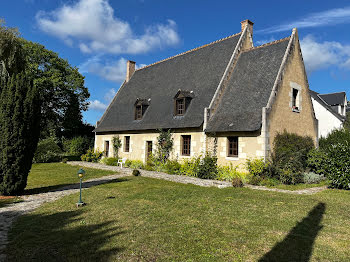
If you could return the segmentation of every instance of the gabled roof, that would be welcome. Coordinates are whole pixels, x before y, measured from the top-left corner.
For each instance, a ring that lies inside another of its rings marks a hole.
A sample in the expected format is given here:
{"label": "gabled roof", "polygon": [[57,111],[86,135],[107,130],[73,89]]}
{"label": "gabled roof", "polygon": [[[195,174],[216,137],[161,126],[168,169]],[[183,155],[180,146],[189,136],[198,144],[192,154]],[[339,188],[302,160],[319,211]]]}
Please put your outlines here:
{"label": "gabled roof", "polygon": [[289,37],[269,44],[251,49],[242,53],[239,58],[225,90],[219,105],[214,114],[210,119],[207,125],[206,132],[213,132],[238,131],[254,131],[260,129],[262,124],[262,108],[267,105],[274,83],[288,45]]}
{"label": "gabled roof", "polygon": [[[204,118],[204,108],[208,107],[239,39],[241,34],[240,33],[204,46],[174,57],[137,70],[128,82],[123,84],[96,128],[94,132],[123,131],[142,130],[164,128],[184,128],[199,127],[203,124]],[[184,116],[174,116],[174,97],[177,93],[179,89],[189,91],[193,91],[194,96]],[[150,99],[148,108],[141,120],[134,120],[134,105],[137,98]]]}
{"label": "gabled roof", "polygon": [[314,91],[310,90],[309,89],[311,97],[317,101],[320,104],[324,107],[331,113],[340,120],[343,121],[346,119],[341,115],[333,110],[333,108],[328,104],[326,102],[323,98],[322,95]]}
{"label": "gabled roof", "polygon": [[344,105],[345,97],[346,97],[346,93],[344,92],[336,92],[338,93],[320,94],[319,95],[327,104],[331,106],[336,105]]}

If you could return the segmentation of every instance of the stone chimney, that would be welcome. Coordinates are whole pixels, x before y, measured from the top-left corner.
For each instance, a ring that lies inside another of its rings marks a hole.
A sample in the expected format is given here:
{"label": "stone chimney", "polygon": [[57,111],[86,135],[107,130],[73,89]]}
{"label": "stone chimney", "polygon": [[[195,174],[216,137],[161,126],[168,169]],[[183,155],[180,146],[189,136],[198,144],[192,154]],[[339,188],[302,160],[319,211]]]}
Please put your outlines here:
{"label": "stone chimney", "polygon": [[135,71],[135,66],[136,62],[128,60],[127,63],[126,81],[127,82],[128,82],[134,73]]}
{"label": "stone chimney", "polygon": [[247,19],[241,22],[241,29],[242,33],[243,31],[247,25],[248,27],[249,25],[249,30],[252,36],[253,34],[253,24],[255,24],[251,21]]}

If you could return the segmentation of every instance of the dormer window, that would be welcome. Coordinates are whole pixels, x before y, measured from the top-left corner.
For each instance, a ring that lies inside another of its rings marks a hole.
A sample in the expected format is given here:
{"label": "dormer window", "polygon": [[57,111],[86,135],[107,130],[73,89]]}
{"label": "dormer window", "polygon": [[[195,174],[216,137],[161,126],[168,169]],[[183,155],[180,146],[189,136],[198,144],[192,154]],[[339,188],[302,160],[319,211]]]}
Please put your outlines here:
{"label": "dormer window", "polygon": [[137,120],[141,120],[147,109],[149,105],[150,99],[146,100],[147,99],[142,99],[138,98],[135,103],[135,115],[134,119]]}
{"label": "dormer window", "polygon": [[175,106],[174,115],[179,116],[183,116],[186,112],[186,111],[189,106],[191,101],[194,97],[194,95],[193,91],[189,91],[179,90],[175,96],[174,99],[175,101],[174,108]]}

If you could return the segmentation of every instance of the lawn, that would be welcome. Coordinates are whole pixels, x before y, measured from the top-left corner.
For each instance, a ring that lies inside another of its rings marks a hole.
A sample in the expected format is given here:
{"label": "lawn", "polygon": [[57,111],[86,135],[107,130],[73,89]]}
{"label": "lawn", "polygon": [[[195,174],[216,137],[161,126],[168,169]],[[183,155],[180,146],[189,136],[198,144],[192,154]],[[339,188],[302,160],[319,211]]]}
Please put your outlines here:
{"label": "lawn", "polygon": [[206,188],[141,177],[130,177],[110,183],[94,187],[83,192],[83,199],[88,205],[82,208],[75,208],[77,194],[71,195],[52,203],[45,204],[34,212],[20,217],[14,224],[9,236],[10,240],[7,251],[10,261],[160,261],[321,261],[347,261],[350,256],[350,197],[349,191],[329,190],[310,196],[261,191],[244,188]]}
{"label": "lawn", "polygon": [[[44,192],[60,187],[71,184],[78,183],[79,179],[77,173],[80,167],[76,166],[71,166],[67,164],[61,163],[42,163],[40,164],[33,164],[30,173],[28,177],[27,186],[25,190],[25,194],[32,194]],[[84,180],[115,174],[115,172],[88,168],[84,168],[85,172]]]}

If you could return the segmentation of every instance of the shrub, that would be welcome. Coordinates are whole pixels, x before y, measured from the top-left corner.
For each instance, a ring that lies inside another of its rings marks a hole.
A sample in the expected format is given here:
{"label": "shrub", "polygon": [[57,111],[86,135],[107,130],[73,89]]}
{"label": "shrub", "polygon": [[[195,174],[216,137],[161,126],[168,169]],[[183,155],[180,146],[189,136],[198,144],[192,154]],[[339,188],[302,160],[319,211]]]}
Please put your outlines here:
{"label": "shrub", "polygon": [[110,166],[117,166],[118,164],[118,158],[112,157],[108,157],[110,158],[104,158],[102,159],[102,163],[103,163]]}
{"label": "shrub", "polygon": [[239,166],[240,165],[234,166],[232,164],[229,166],[218,166],[218,173],[216,179],[223,181],[232,181],[232,179],[238,177],[244,182],[246,182],[248,177],[248,173],[244,172],[241,172],[237,170]]}
{"label": "shrub", "polygon": [[198,172],[199,168],[200,161],[201,161],[200,157],[194,157],[190,159],[185,159],[182,164],[180,170],[180,174],[188,176],[197,177]]}
{"label": "shrub", "polygon": [[165,172],[171,174],[177,174],[179,173],[181,168],[181,164],[176,160],[167,160],[164,166]]}
{"label": "shrub", "polygon": [[143,169],[144,167],[143,162],[139,160],[131,160],[131,162],[129,166],[130,168],[135,169]]}
{"label": "shrub", "polygon": [[206,154],[206,155],[200,162],[198,169],[197,177],[199,178],[206,179],[216,179],[218,171],[217,164],[217,158],[216,156],[212,156],[208,154]]}
{"label": "shrub", "polygon": [[116,135],[118,136],[114,136],[112,139],[112,143],[114,152],[114,157],[119,158],[119,149],[120,149],[122,145],[121,140],[119,137],[119,135]]}
{"label": "shrub", "polygon": [[65,152],[71,155],[78,156],[80,156],[86,153],[88,149],[93,147],[94,145],[94,139],[95,138],[78,136],[68,140],[64,140],[63,143],[63,145]]}
{"label": "shrub", "polygon": [[342,143],[345,141],[346,141],[350,142],[350,131],[347,129],[335,129],[329,134],[328,135],[326,138],[322,137],[319,140],[319,148],[324,151],[326,152],[329,149],[334,145],[338,143]]}
{"label": "shrub", "polygon": [[310,151],[314,148],[314,144],[311,137],[305,137],[285,131],[282,133],[277,134],[274,140],[272,160],[273,164],[276,168],[283,169],[287,166],[292,167],[293,170],[297,170],[301,171],[307,167],[307,156]]}
{"label": "shrub", "polygon": [[266,179],[262,179],[259,184],[262,186],[275,186],[281,184],[281,183],[278,179],[274,178],[264,178]]}
{"label": "shrub", "polygon": [[50,137],[39,141],[36,152],[35,151],[33,162],[37,163],[61,162],[61,157],[62,151],[55,141],[55,139]]}
{"label": "shrub", "polygon": [[298,170],[294,168],[292,164],[287,163],[285,167],[281,170],[280,175],[280,181],[284,184],[288,184],[286,185],[293,184],[303,183],[303,174]]}
{"label": "shrub", "polygon": [[260,185],[260,184],[262,180],[263,179],[259,176],[251,176],[249,180],[249,184],[254,185]]}
{"label": "shrub", "polygon": [[154,166],[147,164],[143,166],[143,169],[149,171],[155,171],[155,170]]}
{"label": "shrub", "polygon": [[269,171],[269,164],[267,163],[262,159],[247,159],[246,163],[246,167],[250,174],[250,175],[254,177],[258,176],[262,178],[268,177],[270,176]]}
{"label": "shrub", "polygon": [[67,158],[63,158],[62,161],[62,163],[67,163],[68,161],[68,159]]}
{"label": "shrub", "polygon": [[244,184],[243,183],[242,179],[239,177],[234,177],[232,180],[232,186],[235,187],[243,187]]}
{"label": "shrub", "polygon": [[166,131],[161,129],[159,131],[159,135],[157,138],[157,150],[156,157],[160,162],[165,163],[168,159],[170,155],[170,153],[173,147],[173,140],[172,133],[170,129]]}
{"label": "shrub", "polygon": [[330,187],[334,188],[343,189],[350,189],[350,143],[347,141],[343,141],[343,143],[338,143],[329,148],[327,154],[328,158],[323,161],[323,170],[325,171],[325,175],[330,181]]}
{"label": "shrub", "polygon": [[327,160],[327,155],[323,150],[319,149],[314,149],[310,151],[308,155],[307,164],[311,171],[318,174],[325,174],[324,165],[324,164]]}
{"label": "shrub", "polygon": [[303,175],[303,179],[304,183],[309,184],[317,184],[327,179],[323,176],[325,175],[321,175],[311,172],[307,173],[304,173]]}
{"label": "shrub", "polygon": [[97,162],[102,158],[103,154],[103,152],[95,151],[93,149],[89,149],[86,154],[82,155],[81,158],[82,161],[91,162]]}
{"label": "shrub", "polygon": [[132,172],[133,176],[140,176],[140,171],[136,169],[135,168]]}

